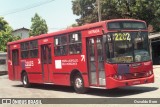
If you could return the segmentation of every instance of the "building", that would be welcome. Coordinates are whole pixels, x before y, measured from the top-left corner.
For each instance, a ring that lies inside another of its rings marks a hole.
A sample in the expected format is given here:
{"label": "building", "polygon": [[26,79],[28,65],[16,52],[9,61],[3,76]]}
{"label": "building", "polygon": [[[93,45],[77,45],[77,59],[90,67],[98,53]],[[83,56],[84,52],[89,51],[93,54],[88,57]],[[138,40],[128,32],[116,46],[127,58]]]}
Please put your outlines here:
{"label": "building", "polygon": [[29,29],[22,27],[24,28],[17,29],[12,32],[13,35],[16,36],[20,36],[21,38],[22,39],[30,37],[29,36]]}
{"label": "building", "polygon": [[153,63],[155,65],[160,65],[160,48],[159,50],[160,46],[160,32],[158,33],[151,33],[149,37],[151,43],[152,53],[151,51]]}

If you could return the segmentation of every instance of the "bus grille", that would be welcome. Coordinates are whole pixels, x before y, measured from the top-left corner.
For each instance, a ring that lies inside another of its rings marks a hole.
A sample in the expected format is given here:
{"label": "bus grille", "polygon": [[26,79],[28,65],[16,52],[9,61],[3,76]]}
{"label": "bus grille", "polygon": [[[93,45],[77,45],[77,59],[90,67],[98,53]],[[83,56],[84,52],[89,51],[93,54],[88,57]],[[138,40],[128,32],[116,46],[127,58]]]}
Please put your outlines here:
{"label": "bus grille", "polygon": [[129,73],[124,75],[125,77],[125,79],[133,79],[146,77],[146,72],[138,72],[134,73]]}

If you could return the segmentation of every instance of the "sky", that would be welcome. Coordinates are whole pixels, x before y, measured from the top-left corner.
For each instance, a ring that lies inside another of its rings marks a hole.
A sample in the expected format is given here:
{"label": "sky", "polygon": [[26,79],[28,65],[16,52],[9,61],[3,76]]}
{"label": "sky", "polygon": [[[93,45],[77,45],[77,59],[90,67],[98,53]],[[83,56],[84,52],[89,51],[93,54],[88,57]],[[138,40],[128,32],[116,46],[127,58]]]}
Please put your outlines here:
{"label": "sky", "polygon": [[[67,28],[69,26],[76,22],[74,21],[79,17],[75,15],[73,15],[72,6],[72,0],[0,0],[0,17],[4,17],[4,18],[14,30],[24,27],[30,29],[32,23],[31,22],[31,18],[34,17],[35,13],[36,13],[44,19],[45,19],[48,26],[49,33],[50,32],[52,32]],[[25,11],[20,11],[19,13],[19,10],[23,10]],[[43,4],[39,6],[38,6],[39,4]],[[35,8],[30,8],[33,7]],[[35,7],[36,6],[38,7]],[[15,12],[17,13],[14,13]]]}

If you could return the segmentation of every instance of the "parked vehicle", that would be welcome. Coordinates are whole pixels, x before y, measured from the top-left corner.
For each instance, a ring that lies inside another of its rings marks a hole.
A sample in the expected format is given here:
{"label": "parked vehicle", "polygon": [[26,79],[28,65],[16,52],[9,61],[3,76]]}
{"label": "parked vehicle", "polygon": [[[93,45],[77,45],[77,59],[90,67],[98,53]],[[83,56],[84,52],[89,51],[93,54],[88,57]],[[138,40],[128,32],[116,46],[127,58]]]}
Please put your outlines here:
{"label": "parked vehicle", "polygon": [[8,70],[7,63],[7,53],[5,52],[0,52],[0,75],[7,74]]}

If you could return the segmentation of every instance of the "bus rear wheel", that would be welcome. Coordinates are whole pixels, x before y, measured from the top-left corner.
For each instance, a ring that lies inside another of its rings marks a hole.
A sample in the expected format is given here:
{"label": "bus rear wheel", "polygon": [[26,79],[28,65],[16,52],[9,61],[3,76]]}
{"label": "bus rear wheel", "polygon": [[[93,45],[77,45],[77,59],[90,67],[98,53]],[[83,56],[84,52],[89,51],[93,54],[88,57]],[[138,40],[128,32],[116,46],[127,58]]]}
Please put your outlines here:
{"label": "bus rear wheel", "polygon": [[22,76],[22,80],[23,86],[27,88],[30,87],[29,79],[28,78],[27,73],[23,73]]}
{"label": "bus rear wheel", "polygon": [[87,90],[88,89],[84,87],[84,83],[83,79],[81,75],[77,74],[74,79],[74,88],[76,92],[82,94],[86,92]]}

